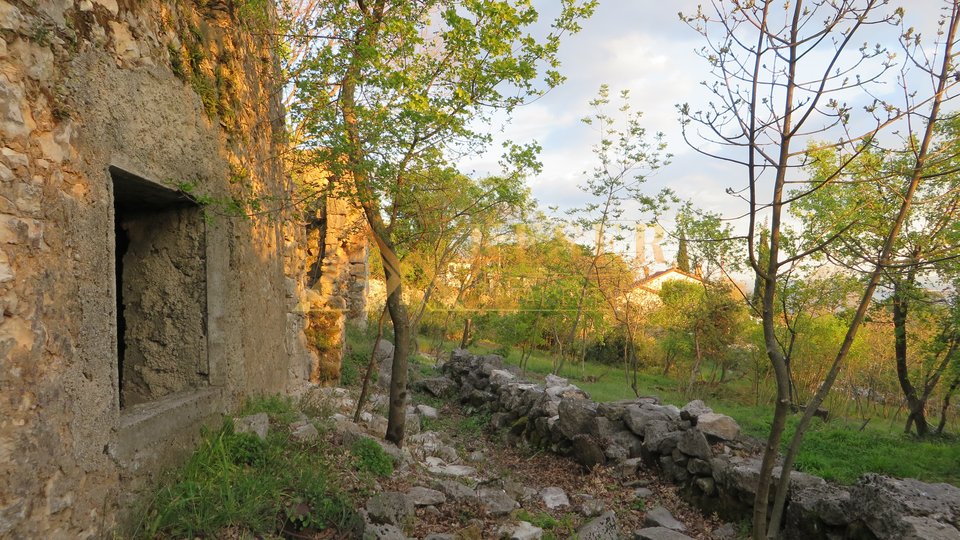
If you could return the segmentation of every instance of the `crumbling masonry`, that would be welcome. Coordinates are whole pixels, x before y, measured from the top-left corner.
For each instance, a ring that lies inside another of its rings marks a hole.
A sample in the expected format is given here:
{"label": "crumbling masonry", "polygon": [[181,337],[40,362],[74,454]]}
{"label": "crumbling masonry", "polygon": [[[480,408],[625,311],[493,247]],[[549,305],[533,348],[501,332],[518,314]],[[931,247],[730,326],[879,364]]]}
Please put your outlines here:
{"label": "crumbling masonry", "polygon": [[305,264],[297,251],[305,231],[285,213],[291,186],[280,161],[284,136],[275,58],[268,37],[273,15],[256,9],[270,3],[173,0],[0,0],[0,427],[0,538],[88,538],[108,536],[158,471],[190,449],[200,425],[219,422],[219,415],[251,394],[295,391],[309,379],[313,365],[303,330],[306,319]]}

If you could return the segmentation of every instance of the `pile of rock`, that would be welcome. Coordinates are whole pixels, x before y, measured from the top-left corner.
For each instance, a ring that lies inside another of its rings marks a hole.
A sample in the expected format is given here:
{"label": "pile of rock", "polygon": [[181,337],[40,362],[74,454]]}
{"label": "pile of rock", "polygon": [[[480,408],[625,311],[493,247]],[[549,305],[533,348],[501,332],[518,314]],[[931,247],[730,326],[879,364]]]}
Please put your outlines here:
{"label": "pile of rock", "polygon": [[[441,369],[455,385],[460,403],[492,411],[491,423],[508,431],[507,437],[516,444],[522,441],[571,457],[585,467],[614,466],[626,481],[635,478],[640,466],[655,466],[664,478],[682,487],[685,495],[700,507],[734,521],[750,516],[760,474],[759,444],[743,435],[734,419],[714,412],[698,399],[681,408],[662,404],[654,396],[625,401],[596,403],[587,394],[563,378],[548,376],[544,384],[534,384],[520,379],[495,355],[478,356],[457,350]],[[960,489],[953,486],[867,475],[850,488],[829,484],[819,477],[793,471],[783,537],[790,539],[839,538],[924,539],[960,539]],[[774,469],[775,486],[781,470]]]}

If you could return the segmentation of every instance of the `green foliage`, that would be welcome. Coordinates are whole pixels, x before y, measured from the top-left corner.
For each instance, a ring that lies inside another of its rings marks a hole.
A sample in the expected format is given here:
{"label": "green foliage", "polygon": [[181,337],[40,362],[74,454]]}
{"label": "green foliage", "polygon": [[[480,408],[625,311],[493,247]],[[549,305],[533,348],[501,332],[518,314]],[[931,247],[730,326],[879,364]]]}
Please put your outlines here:
{"label": "green foliage", "polygon": [[[325,447],[316,443],[304,444],[293,442],[283,430],[273,428],[265,441],[253,434],[234,432],[232,420],[227,419],[219,430],[205,432],[200,444],[183,467],[169,472],[142,514],[142,519],[132,536],[136,538],[176,538],[215,537],[226,527],[237,527],[258,535],[277,534],[288,520],[298,526],[324,529],[335,527],[342,531],[352,530],[360,521],[353,504],[338,488],[332,477]],[[289,397],[266,396],[247,400],[237,416],[266,412],[272,424],[284,425],[296,419],[297,415]]]}
{"label": "green foliage", "polygon": [[237,18],[249,28],[256,30],[262,30],[268,28],[271,21],[270,14],[272,8],[271,3],[267,0],[236,0],[233,5]]}
{"label": "green foliage", "polygon": [[296,420],[298,416],[294,406],[293,401],[289,396],[277,395],[261,395],[263,396],[250,397],[245,400],[243,405],[236,414],[239,417],[251,415],[263,412],[280,422],[290,423]]}
{"label": "green foliage", "polygon": [[186,80],[186,72],[181,51],[179,48],[172,43],[168,43],[167,48],[170,61],[171,69],[178,78],[184,81]]}
{"label": "green foliage", "polygon": [[525,509],[521,509],[514,512],[514,517],[518,520],[525,521],[544,530],[544,538],[568,538],[570,534],[574,532],[576,520],[575,514],[567,513],[558,518],[542,511],[533,513]]}
{"label": "green foliage", "polygon": [[479,437],[485,429],[489,426],[491,415],[488,411],[483,411],[478,413],[469,415],[464,417],[456,424],[455,429],[458,435],[461,439],[468,440],[472,438]]}
{"label": "green foliage", "polygon": [[354,443],[350,450],[353,457],[353,465],[357,470],[375,475],[381,477],[390,476],[393,472],[393,462],[391,457],[385,453],[381,446],[374,440],[366,438],[361,438]]}

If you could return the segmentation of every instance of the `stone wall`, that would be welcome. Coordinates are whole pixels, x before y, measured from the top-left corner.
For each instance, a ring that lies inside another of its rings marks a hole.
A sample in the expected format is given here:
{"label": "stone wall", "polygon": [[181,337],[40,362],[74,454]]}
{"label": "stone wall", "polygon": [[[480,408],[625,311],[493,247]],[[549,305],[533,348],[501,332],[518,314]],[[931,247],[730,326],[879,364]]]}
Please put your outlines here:
{"label": "stone wall", "polygon": [[311,370],[310,381],[323,384],[339,382],[342,359],[345,347],[345,328],[347,323],[366,326],[367,313],[369,245],[366,220],[362,210],[344,187],[330,186],[328,174],[314,167],[308,166],[298,174],[300,182],[305,188],[321,194],[313,205],[315,209],[307,221],[305,253],[308,292],[307,313],[307,341],[316,356]]}
{"label": "stone wall", "polygon": [[[645,397],[626,401],[595,403],[585,392],[561,378],[548,376],[544,385],[523,381],[494,355],[476,356],[457,350],[442,369],[458,387],[460,403],[493,411],[491,423],[506,430],[515,443],[523,442],[571,457],[585,467],[613,466],[626,481],[635,476],[639,467],[655,467],[664,480],[677,484],[686,497],[706,511],[737,521],[750,518],[759,477],[761,443],[742,435],[734,419],[713,412],[699,399],[680,408],[660,403],[657,398]],[[782,537],[789,540],[836,539],[882,539],[897,540],[960,539],[960,488],[946,484],[929,484],[911,479],[896,479],[874,474],[864,475],[853,487],[834,485],[815,476],[793,471]],[[774,470],[774,483],[779,477],[779,469]]]}
{"label": "stone wall", "polygon": [[188,450],[200,425],[212,423],[248,394],[286,392],[307,381],[310,367],[302,332],[303,267],[294,250],[304,234],[281,210],[291,186],[278,157],[285,138],[276,64],[268,38],[272,13],[256,11],[257,3],[192,2],[179,0],[0,0],[0,389],[0,538],[107,538],[158,470]]}

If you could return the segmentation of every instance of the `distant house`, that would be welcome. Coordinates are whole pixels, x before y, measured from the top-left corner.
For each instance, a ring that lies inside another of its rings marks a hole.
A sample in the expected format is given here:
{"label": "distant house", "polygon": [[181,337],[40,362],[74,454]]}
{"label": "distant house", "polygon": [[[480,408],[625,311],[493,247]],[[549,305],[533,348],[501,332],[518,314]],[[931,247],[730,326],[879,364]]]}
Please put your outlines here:
{"label": "distant house", "polygon": [[644,268],[645,277],[638,282],[628,296],[629,301],[638,305],[654,307],[661,303],[659,293],[665,283],[671,281],[681,281],[690,283],[699,284],[703,282],[702,277],[696,274],[692,274],[681,270],[677,266],[672,266],[664,270],[649,274],[646,268]]}

